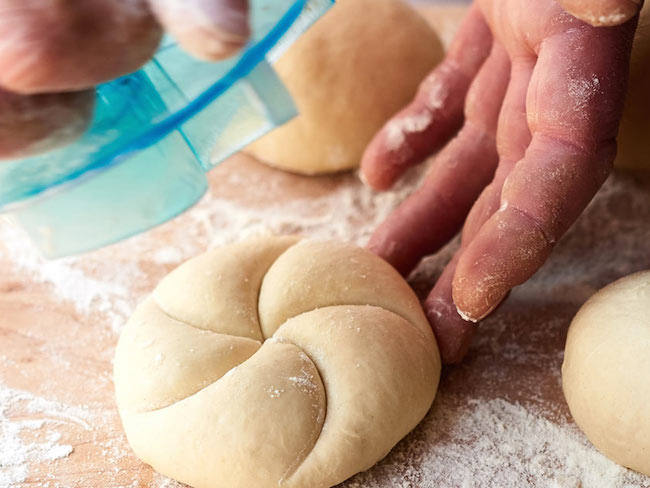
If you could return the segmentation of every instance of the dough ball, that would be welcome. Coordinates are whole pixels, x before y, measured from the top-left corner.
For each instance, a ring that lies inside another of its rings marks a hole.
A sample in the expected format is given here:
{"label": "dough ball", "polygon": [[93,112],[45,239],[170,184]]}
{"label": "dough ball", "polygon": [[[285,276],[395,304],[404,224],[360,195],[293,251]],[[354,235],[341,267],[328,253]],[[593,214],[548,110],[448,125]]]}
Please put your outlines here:
{"label": "dough ball", "polygon": [[365,250],[341,243],[300,242],[292,236],[253,240],[210,251],[183,264],[166,277],[130,318],[118,342],[114,366],[117,403],[125,431],[136,455],[162,473],[197,488],[328,488],[375,464],[424,417],[434,399],[440,375],[440,358],[432,331],[412,289],[389,264]]}
{"label": "dough ball", "polygon": [[442,58],[443,52],[440,40],[424,19],[402,0],[338,0],[332,10],[291,47],[274,66],[292,95],[300,113],[298,117],[253,143],[247,151],[268,164],[299,173],[314,174],[339,171],[357,167],[366,146],[374,135],[388,119],[411,100],[423,78]]}
{"label": "dough ball", "polygon": [[621,123],[618,139],[618,153],[615,166],[622,169],[650,171],[650,2],[646,2],[642,12],[633,48],[631,64],[630,81],[624,113]]}
{"label": "dough ball", "polygon": [[621,279],[599,291],[580,309],[569,329],[562,372],[564,393],[574,419],[594,445],[615,462],[650,476],[650,271],[644,271]]}

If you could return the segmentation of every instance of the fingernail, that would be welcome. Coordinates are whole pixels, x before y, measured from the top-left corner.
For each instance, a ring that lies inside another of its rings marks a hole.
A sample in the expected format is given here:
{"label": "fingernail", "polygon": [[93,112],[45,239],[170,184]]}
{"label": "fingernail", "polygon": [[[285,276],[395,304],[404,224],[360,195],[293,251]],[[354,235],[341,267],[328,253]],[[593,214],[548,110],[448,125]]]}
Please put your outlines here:
{"label": "fingernail", "polygon": [[614,5],[610,5],[605,8],[602,6],[594,10],[582,12],[578,11],[569,11],[578,18],[596,27],[603,27],[620,25],[633,17],[638,13],[641,4],[641,0],[625,0],[625,3],[619,2]]}
{"label": "fingernail", "polygon": [[507,293],[496,299],[492,301],[492,305],[485,309],[477,313],[468,311],[462,309],[455,303],[457,313],[464,321],[473,323],[477,323],[482,320],[493,312],[501,303],[505,298]]}
{"label": "fingernail", "polygon": [[463,312],[458,306],[456,306],[456,310],[458,314],[464,321],[474,323],[476,323],[480,320],[474,318],[467,313]]}
{"label": "fingernail", "polygon": [[372,186],[369,183],[363,170],[364,169],[360,169],[357,171],[357,175],[362,184],[367,188],[373,190]]}

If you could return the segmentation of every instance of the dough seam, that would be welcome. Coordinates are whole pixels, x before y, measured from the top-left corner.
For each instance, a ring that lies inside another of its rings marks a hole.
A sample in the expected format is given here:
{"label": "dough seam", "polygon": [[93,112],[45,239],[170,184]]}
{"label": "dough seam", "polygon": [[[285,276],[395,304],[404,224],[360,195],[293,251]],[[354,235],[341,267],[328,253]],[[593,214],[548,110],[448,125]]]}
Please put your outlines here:
{"label": "dough seam", "polygon": [[[328,417],[328,410],[329,402],[328,391],[317,363],[313,359],[300,345],[288,339],[271,337],[265,340],[262,345],[268,341],[276,343],[280,343],[289,344],[297,348],[309,361],[314,367],[314,369],[323,386],[324,394],[324,412],[322,421],[312,433],[315,440],[309,450],[307,445],[299,452],[295,463],[290,466],[280,479],[278,486],[283,486],[284,482],[289,480],[299,469],[314,449],[319,439]],[[191,399],[205,389],[216,384],[236,368],[248,361],[247,360],[232,368],[222,376],[216,380],[208,384],[191,394],[168,405],[151,410],[138,411],[131,412],[132,416],[146,415],[154,412],[158,412],[176,405],[181,402]],[[220,334],[226,336],[230,336],[230,334]],[[251,358],[258,352],[256,351]],[[213,333],[212,331],[207,331]]]}
{"label": "dough seam", "polygon": [[[283,326],[293,319],[312,312],[332,308],[338,308],[342,306],[359,307],[369,307],[386,312],[402,319],[417,331],[423,340],[426,340],[418,327],[414,325],[411,321],[399,314],[378,305],[360,304],[344,304],[342,305],[331,305],[322,307],[318,307],[308,311],[300,313],[287,319],[275,332],[273,336],[266,340],[281,343],[288,343],[300,349],[314,366],[323,386],[325,397],[325,415],[319,430],[321,434],[324,429],[328,419],[330,401],[328,388],[318,363],[307,353],[301,345],[290,339],[280,336],[275,335],[280,333]],[[298,471],[316,447],[320,439],[319,435],[311,449],[295,467],[286,471],[292,474],[283,474],[279,482],[280,488],[285,481],[290,481],[291,477]]]}
{"label": "dough seam", "polygon": [[[265,337],[264,331],[261,324],[260,313],[260,300],[261,290],[264,282],[269,271],[278,260],[287,252],[295,246],[304,241],[303,240],[299,240],[295,242],[288,247],[271,262],[260,279],[259,286],[257,290],[255,313],[257,324],[260,330],[260,334],[264,340],[264,342],[270,338]],[[295,237],[300,237],[296,235]]]}
{"label": "dough seam", "polygon": [[[370,306],[379,308],[397,315],[403,319],[416,329],[421,338],[427,339],[421,328],[407,317],[395,310],[378,305],[373,305],[366,303],[351,302],[339,303],[334,304],[325,305],[300,312],[298,314],[287,317],[282,324],[277,327],[276,332],[288,321],[305,313],[334,306]],[[296,242],[290,246],[273,261],[266,270],[260,282],[260,286],[257,293],[257,302],[256,313],[258,325],[260,328],[261,335],[265,341],[274,336],[266,337],[263,330],[259,314],[260,306],[260,296],[262,287],[270,270],[277,261],[287,252],[294,247],[303,244],[313,242],[307,239],[303,239]],[[409,288],[419,306],[421,307],[421,302],[409,284]],[[382,258],[378,256],[377,257],[382,261],[399,274],[392,265]],[[426,316],[423,314],[424,321],[428,324],[433,337],[433,332]]]}
{"label": "dough seam", "polygon": [[181,319],[175,317],[165,310],[161,304],[156,297],[155,293],[152,292],[150,295],[152,301],[160,311],[161,313],[169,318],[174,321],[179,322],[183,324],[198,330],[215,334],[234,337],[252,340],[261,344],[261,342],[256,339],[244,335],[230,334],[222,334],[206,328],[198,326],[194,324]]}
{"label": "dough seam", "polygon": [[323,379],[321,372],[317,364],[309,354],[298,344],[288,339],[271,337],[267,341],[290,344],[299,349],[308,359],[314,367],[314,369],[318,375],[324,391],[324,399],[325,403],[324,408],[324,416],[320,424],[317,429],[319,434],[316,438],[310,449],[302,457],[303,451],[300,452],[298,457],[302,458],[284,472],[278,482],[278,486],[283,486],[285,481],[287,481],[299,470],[316,446],[319,440],[328,417],[329,407],[329,403],[328,390]]}

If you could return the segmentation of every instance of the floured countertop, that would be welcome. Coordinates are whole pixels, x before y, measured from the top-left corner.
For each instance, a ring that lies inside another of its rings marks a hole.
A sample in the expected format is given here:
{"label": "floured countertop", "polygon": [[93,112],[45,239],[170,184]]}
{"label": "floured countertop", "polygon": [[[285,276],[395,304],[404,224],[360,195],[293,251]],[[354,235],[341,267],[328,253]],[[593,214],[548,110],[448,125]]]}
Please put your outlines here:
{"label": "floured countertop", "polygon": [[[0,219],[0,487],[168,487],[181,486],[158,475],[132,455],[122,431],[114,402],[111,363],[119,331],[137,303],[178,263],[210,247],[266,232],[345,240],[364,244],[373,229],[419,181],[425,168],[415,169],[395,191],[378,195],[362,185],[356,174],[311,178],[281,173],[240,154],[210,173],[210,193],[189,213],[146,234],[84,256],[49,262],[41,260],[21,233]],[[445,370],[435,405],[420,426],[393,450],[381,464],[341,485],[350,488],[490,487],[619,488],[650,487],[650,479],[619,467],[595,450],[572,422],[561,391],[560,368],[566,331],[574,313],[595,290],[626,274],[650,268],[650,177],[614,174],[571,231],[560,242],[550,260],[532,280],[514,290],[506,303],[484,322],[464,364]],[[425,260],[409,280],[422,297],[438,276],[457,243],[453,243],[435,257]]]}

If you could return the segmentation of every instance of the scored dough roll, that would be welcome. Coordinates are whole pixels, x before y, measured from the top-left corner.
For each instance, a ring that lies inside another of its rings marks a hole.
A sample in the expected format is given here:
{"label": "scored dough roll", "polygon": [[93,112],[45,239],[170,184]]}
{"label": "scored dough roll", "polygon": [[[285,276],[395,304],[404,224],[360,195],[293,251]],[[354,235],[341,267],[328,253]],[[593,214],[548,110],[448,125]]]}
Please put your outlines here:
{"label": "scored dough roll", "polygon": [[368,251],[342,243],[300,242],[292,236],[253,240],[210,251],[183,264],[167,276],[135,312],[123,330],[116,351],[114,370],[118,408],[128,440],[136,455],[162,473],[197,488],[247,488],[251,487],[328,488],[375,464],[424,417],[435,397],[441,366],[434,336],[415,294],[393,267]]}

